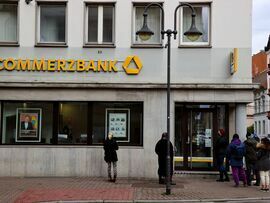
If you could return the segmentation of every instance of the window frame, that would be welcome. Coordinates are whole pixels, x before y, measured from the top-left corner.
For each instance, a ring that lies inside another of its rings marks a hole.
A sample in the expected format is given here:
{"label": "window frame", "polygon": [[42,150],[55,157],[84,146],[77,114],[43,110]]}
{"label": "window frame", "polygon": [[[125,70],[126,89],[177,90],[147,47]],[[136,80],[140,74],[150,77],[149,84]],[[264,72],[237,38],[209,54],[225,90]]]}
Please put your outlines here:
{"label": "window frame", "polygon": [[179,37],[178,41],[179,45],[178,48],[191,48],[195,47],[204,48],[210,48],[212,47],[211,43],[212,45],[212,2],[199,2],[197,3],[189,2],[192,6],[197,7],[207,6],[209,8],[208,25],[208,42],[183,42],[183,31],[186,32],[183,29],[183,8],[185,7],[180,7],[179,11],[179,15],[178,17],[179,23],[176,25],[180,27],[177,29],[179,33]]}
{"label": "window frame", "polygon": [[[35,47],[68,47],[67,43],[68,39],[68,2],[66,1],[44,1],[40,0],[36,2],[36,41]],[[65,42],[41,42],[40,39],[40,22],[41,18],[40,13],[41,15],[40,8],[41,5],[47,5],[51,6],[58,5],[64,5],[65,7]]]}
{"label": "window frame", "polygon": [[[115,44],[116,34],[115,30],[116,22],[116,15],[115,2],[84,2],[84,22],[83,43],[84,43],[83,47],[85,48],[100,47],[110,48],[114,48],[116,47]],[[112,35],[112,42],[103,42],[103,7],[107,5],[108,6],[112,6],[113,8],[113,16]],[[88,39],[88,19],[89,7],[90,5],[94,5],[98,7],[98,19],[97,38],[97,42],[89,42]],[[101,11],[102,9],[102,13]]]}
{"label": "window frame", "polygon": [[17,22],[16,27],[17,25],[16,34],[16,41],[0,41],[0,46],[4,47],[5,46],[13,46],[18,47],[19,45],[19,19],[20,21],[19,17],[20,15],[19,10],[20,12],[19,5],[19,0],[9,0],[5,1],[1,1],[0,4],[1,5],[16,5],[17,7]]}
{"label": "window frame", "polygon": [[[151,3],[157,3],[159,4],[164,8],[163,2],[143,2],[141,3],[137,2],[133,2],[132,9],[132,21],[131,44],[131,48],[163,48],[163,42],[161,34],[160,34],[160,38],[159,43],[136,43],[135,37],[136,39],[136,32],[139,30],[136,30],[136,8],[138,7],[142,7],[144,8]],[[161,22],[162,24],[162,13],[160,9],[160,33],[161,31],[162,27]]]}

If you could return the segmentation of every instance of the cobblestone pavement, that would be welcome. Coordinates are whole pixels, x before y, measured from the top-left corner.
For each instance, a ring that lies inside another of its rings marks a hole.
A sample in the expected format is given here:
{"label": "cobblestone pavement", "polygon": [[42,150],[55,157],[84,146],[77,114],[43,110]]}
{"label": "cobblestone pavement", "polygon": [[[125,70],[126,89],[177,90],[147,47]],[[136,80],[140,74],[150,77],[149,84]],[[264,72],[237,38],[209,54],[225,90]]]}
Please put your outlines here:
{"label": "cobblestone pavement", "polygon": [[165,189],[165,185],[159,185],[156,179],[133,179],[119,178],[116,183],[109,182],[104,178],[91,178],[87,177],[73,178],[11,178],[0,178],[0,202],[9,203],[9,202],[22,203],[38,202],[61,201],[59,200],[74,202],[78,200],[84,201],[99,200],[105,201],[110,200],[114,202],[129,202],[143,200],[150,202],[153,200],[160,200],[160,202],[170,200],[172,202],[178,200],[198,200],[202,201],[209,200],[225,199],[250,198],[270,198],[270,193],[266,192],[261,192],[258,187],[253,186],[249,187],[245,187],[241,186],[237,188],[233,187],[233,182],[216,182],[214,178],[197,176],[199,177],[189,176],[178,176],[174,178],[176,185],[172,187],[172,195],[164,195]]}

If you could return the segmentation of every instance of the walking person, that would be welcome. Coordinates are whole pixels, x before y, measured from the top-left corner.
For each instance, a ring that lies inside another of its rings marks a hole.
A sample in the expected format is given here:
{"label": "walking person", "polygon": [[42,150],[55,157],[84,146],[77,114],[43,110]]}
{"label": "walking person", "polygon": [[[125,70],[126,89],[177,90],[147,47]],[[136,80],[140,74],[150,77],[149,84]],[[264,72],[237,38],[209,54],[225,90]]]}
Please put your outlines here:
{"label": "walking person", "polygon": [[[118,159],[116,150],[120,149],[119,148],[117,143],[113,138],[113,134],[110,132],[108,135],[108,136],[104,143],[104,146],[103,146],[105,154],[104,159],[107,162],[108,166],[108,177],[110,182],[116,182],[117,174],[117,163]],[[113,164],[113,177],[112,179],[111,171],[111,167]]]}
{"label": "walking person", "polygon": [[[224,160],[226,156],[226,152],[228,145],[228,144],[227,140],[225,136],[225,132],[223,129],[219,129],[218,132],[218,137],[215,143],[214,147],[217,164],[217,168],[219,171],[219,179],[218,179],[215,181],[221,182],[225,181],[229,181],[229,177],[227,172],[226,167],[224,163]],[[225,175],[225,180],[224,178]]]}
{"label": "walking person", "polygon": [[[257,152],[257,150],[256,146],[258,142],[255,140],[249,132],[247,132],[246,137],[247,138],[244,142],[245,148],[246,148],[245,161],[246,165],[246,169],[247,185],[250,186],[251,186],[251,183],[253,175],[252,173],[255,171],[256,171],[255,166],[257,159],[256,150]],[[256,178],[256,184],[258,184],[260,178],[258,176],[259,174],[255,172]]]}
{"label": "walking person", "polygon": [[[166,183],[165,179],[166,175],[167,158],[166,160],[167,154],[167,140],[168,136],[167,133],[163,133],[161,138],[157,143],[155,147],[155,151],[158,156],[158,168],[159,184],[164,184]],[[171,184],[174,185],[176,184],[172,182],[173,168],[173,146],[171,142],[170,143],[170,176]]]}
{"label": "walking person", "polygon": [[238,187],[239,185],[239,181],[240,179],[243,180],[244,187],[245,185],[246,187],[247,183],[245,172],[243,168],[243,158],[246,152],[245,146],[241,141],[238,134],[234,134],[231,142],[228,147],[227,152],[227,156],[232,169],[232,175],[235,183],[235,187]]}
{"label": "walking person", "polygon": [[269,191],[269,181],[270,163],[270,142],[268,138],[262,138],[260,143],[257,144],[258,151],[257,154],[257,160],[258,158],[256,165],[257,169],[259,170],[261,182],[261,190],[264,191]]}

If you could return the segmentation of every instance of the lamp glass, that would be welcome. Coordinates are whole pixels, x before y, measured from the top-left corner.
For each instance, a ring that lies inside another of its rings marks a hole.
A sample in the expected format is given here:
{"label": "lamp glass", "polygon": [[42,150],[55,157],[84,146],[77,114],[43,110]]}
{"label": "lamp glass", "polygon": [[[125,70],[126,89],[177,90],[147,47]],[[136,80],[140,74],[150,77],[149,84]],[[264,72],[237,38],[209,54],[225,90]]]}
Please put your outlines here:
{"label": "lamp glass", "polygon": [[145,33],[141,33],[140,32],[139,37],[142,41],[146,41],[150,39],[151,38],[151,34]]}
{"label": "lamp glass", "polygon": [[189,34],[185,36],[189,39],[189,40],[193,42],[198,40],[201,35],[199,34]]}

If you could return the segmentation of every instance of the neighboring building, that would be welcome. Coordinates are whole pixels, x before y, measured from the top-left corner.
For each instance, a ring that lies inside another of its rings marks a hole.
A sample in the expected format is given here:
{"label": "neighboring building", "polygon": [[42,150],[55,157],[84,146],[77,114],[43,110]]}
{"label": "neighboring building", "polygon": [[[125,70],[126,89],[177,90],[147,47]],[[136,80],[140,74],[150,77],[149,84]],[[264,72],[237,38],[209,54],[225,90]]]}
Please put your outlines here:
{"label": "neighboring building", "polygon": [[246,126],[248,127],[252,127],[250,126],[254,125],[254,119],[255,107],[254,102],[247,104],[247,121]]}
{"label": "neighboring building", "polygon": [[253,55],[252,60],[252,66],[253,82],[256,83],[260,84],[260,89],[255,90],[254,93],[254,131],[259,137],[263,137],[268,136],[269,133],[270,135],[270,123],[268,117],[268,113],[270,110],[269,103],[270,105],[270,100],[268,92],[270,92],[268,90],[270,86],[269,81],[268,71],[269,55],[269,45],[270,39],[269,37],[268,45],[266,46],[264,51],[261,51],[257,54]]}
{"label": "neighboring building", "polygon": [[[55,1],[41,0],[32,1],[28,4],[23,0],[9,0],[0,2],[0,124],[1,139],[0,154],[0,176],[106,176],[106,170],[102,143],[108,132],[112,130],[120,146],[118,153],[118,175],[128,177],[157,177],[157,157],[154,150],[156,142],[160,139],[162,133],[166,131],[167,111],[166,105],[167,59],[166,38],[162,41],[160,34],[161,20],[161,11],[157,8],[149,8],[149,27],[156,33],[149,41],[142,41],[135,34],[142,26],[142,16],[145,5],[154,1],[134,0],[93,1],[73,0],[59,0]],[[183,35],[191,20],[189,8],[180,8],[177,17],[178,32],[176,41],[172,38],[171,61],[171,140],[176,147],[175,160],[176,169],[193,170],[214,170],[214,153],[213,144],[217,137],[218,129],[224,128],[229,140],[237,132],[244,141],[246,132],[246,104],[253,101],[253,90],[258,87],[252,83],[251,70],[251,28],[252,0],[207,0],[203,1],[189,0],[195,8],[197,13],[196,22],[203,34],[198,41],[192,42]],[[165,29],[173,29],[173,13],[180,1],[174,0],[158,1],[165,9]],[[234,66],[230,66],[229,57],[236,47],[239,50],[235,49]],[[231,75],[231,67],[236,71]]]}

